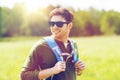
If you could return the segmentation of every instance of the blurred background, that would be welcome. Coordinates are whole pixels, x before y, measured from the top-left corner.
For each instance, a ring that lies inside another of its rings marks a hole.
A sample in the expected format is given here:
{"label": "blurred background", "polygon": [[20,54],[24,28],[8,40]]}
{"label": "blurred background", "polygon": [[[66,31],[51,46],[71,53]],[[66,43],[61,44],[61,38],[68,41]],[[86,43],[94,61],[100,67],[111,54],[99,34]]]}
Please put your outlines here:
{"label": "blurred background", "polygon": [[120,53],[119,49],[120,45],[120,10],[118,0],[109,0],[111,1],[105,0],[42,0],[44,1],[38,0],[33,0],[35,1],[27,0],[0,0],[0,66],[0,80],[9,80],[7,79],[15,80],[20,80],[20,72],[23,64],[25,60],[29,53],[29,51],[33,44],[38,40],[45,36],[47,36],[51,34],[49,29],[48,20],[49,22],[49,18],[48,16],[50,11],[56,7],[64,7],[70,10],[74,15],[74,24],[72,30],[70,34],[70,37],[74,39],[78,44],[79,51],[80,55],[79,54],[80,58],[84,60],[87,67],[83,74],[84,75],[79,76],[77,80],[118,80],[120,79],[119,75],[118,75],[120,71],[119,66],[120,58],[119,60]]}
{"label": "blurred background", "polygon": [[63,0],[59,0],[53,1],[55,0],[44,1],[34,0],[36,1],[22,0],[2,0],[4,1],[0,1],[0,37],[4,37],[23,36],[45,36],[50,34],[49,30],[48,19],[48,15],[49,13],[53,8],[58,6],[65,7],[72,11],[74,15],[74,26],[70,36],[86,36],[105,35],[119,35],[120,33],[120,15],[119,10],[120,12],[119,4],[114,0],[109,1],[97,0],[84,0],[86,1],[79,0],[73,1],[75,0],[68,1],[70,0],[61,1]]}

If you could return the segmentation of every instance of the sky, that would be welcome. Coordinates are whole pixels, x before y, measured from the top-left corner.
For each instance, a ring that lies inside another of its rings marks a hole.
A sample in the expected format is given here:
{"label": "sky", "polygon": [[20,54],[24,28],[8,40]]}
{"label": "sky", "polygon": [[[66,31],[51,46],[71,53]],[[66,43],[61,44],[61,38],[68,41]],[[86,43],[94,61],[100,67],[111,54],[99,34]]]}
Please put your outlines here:
{"label": "sky", "polygon": [[64,7],[69,6],[74,8],[75,9],[79,9],[77,8],[84,10],[86,10],[90,8],[91,7],[96,8],[94,9],[103,10],[101,9],[107,10],[105,11],[112,10],[119,11],[120,12],[119,0],[0,0],[0,6],[5,6],[11,8],[13,7],[15,3],[25,3],[26,4],[28,8],[33,8],[31,7],[35,8],[40,7],[45,7],[50,4],[54,5],[58,5],[59,4],[63,6]]}

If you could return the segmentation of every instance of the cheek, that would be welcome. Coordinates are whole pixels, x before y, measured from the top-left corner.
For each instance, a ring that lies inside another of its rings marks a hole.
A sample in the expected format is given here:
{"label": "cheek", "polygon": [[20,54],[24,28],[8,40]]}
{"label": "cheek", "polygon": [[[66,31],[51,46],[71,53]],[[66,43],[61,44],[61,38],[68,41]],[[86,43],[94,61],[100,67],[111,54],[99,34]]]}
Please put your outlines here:
{"label": "cheek", "polygon": [[65,26],[63,30],[67,32],[71,29],[67,26],[66,27]]}
{"label": "cheek", "polygon": [[49,29],[52,31],[56,30],[56,28],[52,27]]}
{"label": "cheek", "polygon": [[68,29],[67,28],[63,28],[62,31],[63,34],[67,34],[68,33]]}

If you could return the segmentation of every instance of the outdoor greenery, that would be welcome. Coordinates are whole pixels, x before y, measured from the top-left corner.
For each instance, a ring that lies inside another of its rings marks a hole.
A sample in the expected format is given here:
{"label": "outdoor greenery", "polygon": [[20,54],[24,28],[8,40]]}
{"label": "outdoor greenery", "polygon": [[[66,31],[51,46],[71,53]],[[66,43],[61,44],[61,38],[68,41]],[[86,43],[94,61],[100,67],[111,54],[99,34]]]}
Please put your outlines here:
{"label": "outdoor greenery", "polygon": [[[67,7],[74,15],[74,24],[71,32],[70,34],[71,38],[77,42],[79,51],[79,59],[83,60],[86,64],[86,68],[85,71],[84,71],[80,77],[79,75],[77,80],[119,80],[120,78],[119,74],[120,70],[119,68],[120,66],[119,61],[120,63],[119,55],[120,57],[120,49],[119,51],[120,43],[120,12],[119,12],[112,10],[107,11],[103,10],[100,11],[93,8],[92,7],[87,10],[80,10],[82,9],[75,10],[71,7]],[[0,80],[20,80],[20,73],[22,69],[22,66],[26,58],[27,57],[32,46],[36,41],[40,39],[44,36],[50,35],[52,33],[50,33],[48,21],[49,21],[49,16],[48,18],[49,13],[55,6],[50,5],[44,8],[40,8],[35,12],[28,13],[25,8],[24,4],[17,3],[13,8],[1,7],[0,8]]]}
{"label": "outdoor greenery", "polygon": [[[101,36],[102,37],[85,37],[71,38],[74,40],[78,43],[79,55],[79,59],[83,60],[86,65],[86,69],[85,70],[82,74],[83,75],[79,76],[77,80],[120,80],[120,75],[119,77],[120,68],[119,70],[120,64],[120,57],[119,59],[120,53],[120,49],[119,51],[120,45],[120,37],[118,36],[105,37]],[[10,38],[2,38],[0,41],[0,76],[0,80],[20,80],[20,74],[22,67],[23,64],[25,60],[29,53],[29,51],[32,46],[37,40],[41,39],[41,37],[14,37]]]}
{"label": "outdoor greenery", "polygon": [[[12,9],[10,8],[4,7],[0,7],[0,37],[9,36],[32,36],[43,36],[48,35],[50,34],[48,22],[49,20],[48,15],[50,11],[55,7],[51,5],[50,5],[44,8],[39,8],[36,12],[30,13],[27,12],[25,8],[24,4],[17,3]],[[75,10],[71,7],[66,7],[73,12],[74,16],[74,25],[73,29],[70,34],[70,36],[86,36],[103,35],[119,35],[120,33],[120,12],[119,12],[112,10],[107,11],[103,10],[100,11],[93,8],[92,7],[87,10],[80,10],[82,9]]]}

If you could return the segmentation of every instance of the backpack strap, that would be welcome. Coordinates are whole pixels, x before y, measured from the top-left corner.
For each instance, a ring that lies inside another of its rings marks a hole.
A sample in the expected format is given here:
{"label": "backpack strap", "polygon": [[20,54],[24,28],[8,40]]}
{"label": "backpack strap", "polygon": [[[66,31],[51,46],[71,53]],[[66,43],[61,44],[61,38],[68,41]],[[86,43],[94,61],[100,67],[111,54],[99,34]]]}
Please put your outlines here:
{"label": "backpack strap", "polygon": [[74,56],[74,60],[75,64],[79,59],[78,58],[78,53],[77,44],[71,40],[69,39],[72,49],[72,50],[71,54]]}
{"label": "backpack strap", "polygon": [[[63,57],[61,55],[62,51],[61,50],[54,39],[52,38],[54,37],[50,36],[48,37],[44,37],[44,39],[52,50],[56,57],[58,61],[63,61]],[[76,43],[75,43],[71,40],[69,39],[72,49],[72,52],[71,53],[74,57],[74,62],[77,62],[78,60],[78,53]]]}
{"label": "backpack strap", "polygon": [[63,58],[60,54],[63,52],[61,50],[55,41],[52,36],[48,36],[50,37],[44,37],[44,39],[52,50],[56,57],[58,61],[63,61]]}

